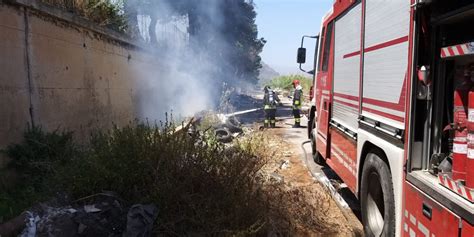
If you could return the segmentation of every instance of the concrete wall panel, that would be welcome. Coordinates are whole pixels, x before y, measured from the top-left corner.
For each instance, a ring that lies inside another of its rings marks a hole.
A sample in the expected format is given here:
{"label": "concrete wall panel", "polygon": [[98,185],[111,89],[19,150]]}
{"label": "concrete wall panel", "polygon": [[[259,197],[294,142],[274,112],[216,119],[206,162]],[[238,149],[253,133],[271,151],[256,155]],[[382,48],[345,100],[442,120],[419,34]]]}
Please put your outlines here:
{"label": "concrete wall panel", "polygon": [[[24,19],[21,9],[0,4],[0,148],[12,142],[20,141],[21,133],[30,120],[29,109],[29,91],[26,67],[25,44]],[[2,165],[2,159],[0,156],[0,168]]]}
{"label": "concrete wall panel", "polygon": [[[156,58],[141,47],[137,46],[99,32],[95,26],[89,28],[51,15],[34,9],[0,4],[0,149],[11,143],[19,141],[27,123],[31,121],[29,109],[31,100],[34,122],[47,130],[62,129],[74,130],[79,140],[88,137],[91,131],[97,128],[109,128],[113,124],[123,125],[138,117],[138,109],[137,103],[146,99],[139,95],[140,87],[147,85],[138,80],[144,75],[143,71],[148,71],[148,75],[154,75],[158,81],[164,68]],[[26,63],[28,54],[30,64]]]}

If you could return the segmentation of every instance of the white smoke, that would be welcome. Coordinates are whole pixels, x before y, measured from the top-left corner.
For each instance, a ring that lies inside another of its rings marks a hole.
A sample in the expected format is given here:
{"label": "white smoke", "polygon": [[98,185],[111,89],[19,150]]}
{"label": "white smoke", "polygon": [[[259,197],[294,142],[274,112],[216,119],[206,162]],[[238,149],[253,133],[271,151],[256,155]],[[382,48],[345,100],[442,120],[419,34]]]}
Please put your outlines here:
{"label": "white smoke", "polygon": [[[146,118],[153,121],[158,120],[163,120],[166,112],[172,112],[174,117],[191,116],[197,112],[210,109],[216,106],[218,102],[223,78],[216,78],[220,74],[217,70],[223,67],[211,56],[216,53],[222,56],[226,54],[227,44],[222,39],[220,31],[222,16],[218,10],[218,0],[209,0],[205,4],[195,5],[203,9],[195,9],[210,18],[212,23],[203,27],[191,37],[189,32],[190,22],[188,15],[180,16],[164,3],[159,9],[159,15],[164,17],[158,21],[156,29],[157,48],[155,57],[162,60],[163,68],[158,75],[151,70],[144,68],[138,68],[138,107],[139,118]],[[141,14],[139,9],[138,21],[142,40],[149,43],[151,37],[148,30],[151,22],[150,16]],[[212,48],[207,48],[206,45],[212,45]],[[203,44],[202,39],[208,40]]]}

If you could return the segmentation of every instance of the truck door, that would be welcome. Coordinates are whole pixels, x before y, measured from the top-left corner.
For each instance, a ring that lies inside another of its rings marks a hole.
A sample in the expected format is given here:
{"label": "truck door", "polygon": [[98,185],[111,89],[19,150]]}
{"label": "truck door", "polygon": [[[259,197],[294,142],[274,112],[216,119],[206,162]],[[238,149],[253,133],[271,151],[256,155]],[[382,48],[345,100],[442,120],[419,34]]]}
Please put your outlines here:
{"label": "truck door", "polygon": [[325,29],[322,41],[320,53],[317,78],[317,96],[316,103],[318,116],[317,119],[317,147],[320,154],[325,158],[329,157],[329,137],[328,130],[331,111],[332,93],[332,73],[330,69],[330,65],[332,61],[332,56],[333,26],[333,22],[330,22]]}

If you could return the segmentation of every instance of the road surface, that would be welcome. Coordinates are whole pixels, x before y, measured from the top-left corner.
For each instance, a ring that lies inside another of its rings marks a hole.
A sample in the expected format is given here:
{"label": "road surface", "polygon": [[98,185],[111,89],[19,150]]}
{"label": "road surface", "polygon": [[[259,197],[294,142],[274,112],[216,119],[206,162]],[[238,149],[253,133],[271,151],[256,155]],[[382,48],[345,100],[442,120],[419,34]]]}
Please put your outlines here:
{"label": "road surface", "polygon": [[[362,224],[360,222],[360,216],[359,203],[353,194],[345,186],[337,175],[329,167],[317,165],[312,159],[310,144],[301,145],[308,140],[306,127],[298,128],[292,128],[294,121],[292,113],[290,98],[281,98],[284,106],[278,108],[277,113],[277,127],[274,129],[267,129],[268,132],[279,136],[285,141],[289,143],[292,154],[295,159],[290,159],[290,164],[299,167],[294,169],[295,174],[289,174],[295,177],[293,181],[307,185],[315,180],[324,185],[331,194],[352,230],[355,236],[361,236],[363,232]],[[248,95],[240,95],[233,99],[233,103],[237,110],[246,110],[255,108],[262,105],[263,93],[255,92]],[[262,110],[239,115],[236,117],[246,126],[254,126],[256,122],[263,125],[264,115]],[[307,117],[303,116],[301,123],[303,125],[307,125]]]}

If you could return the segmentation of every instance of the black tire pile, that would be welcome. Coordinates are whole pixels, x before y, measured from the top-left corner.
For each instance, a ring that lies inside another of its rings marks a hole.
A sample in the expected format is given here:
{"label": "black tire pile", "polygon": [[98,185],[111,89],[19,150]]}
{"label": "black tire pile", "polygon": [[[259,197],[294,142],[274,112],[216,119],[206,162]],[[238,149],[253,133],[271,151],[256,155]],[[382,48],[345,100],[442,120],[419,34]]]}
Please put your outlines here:
{"label": "black tire pile", "polygon": [[243,131],[240,122],[234,117],[229,117],[226,121],[225,123],[220,124],[215,127],[215,133],[217,141],[221,142],[222,143],[228,143],[232,142],[234,138],[233,134],[238,133],[242,133]]}

